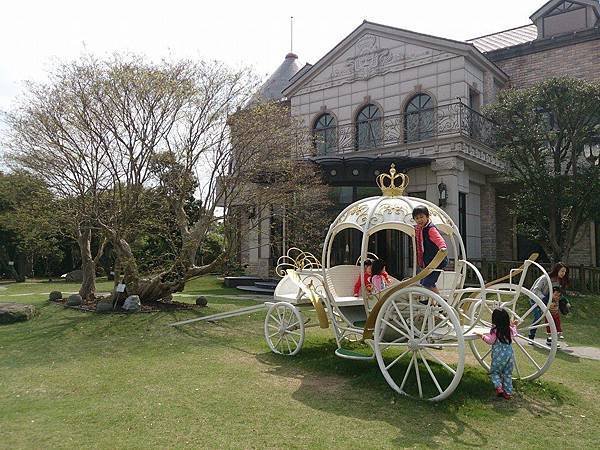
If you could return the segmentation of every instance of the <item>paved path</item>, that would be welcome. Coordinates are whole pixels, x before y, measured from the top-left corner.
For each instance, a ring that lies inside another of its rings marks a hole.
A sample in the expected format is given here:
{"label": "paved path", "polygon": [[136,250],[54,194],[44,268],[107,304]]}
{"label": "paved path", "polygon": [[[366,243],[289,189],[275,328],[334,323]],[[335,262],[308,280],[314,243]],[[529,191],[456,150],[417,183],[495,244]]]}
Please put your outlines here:
{"label": "paved path", "polygon": [[574,346],[562,345],[562,342],[560,351],[562,351],[572,356],[600,361],[600,348],[595,347],[583,346]]}
{"label": "paved path", "polygon": [[[560,349],[558,349],[558,352],[563,352],[571,356],[589,359],[596,360],[600,361],[600,348],[596,347],[580,346],[570,346],[565,340],[560,340]],[[545,338],[536,338],[536,343],[539,343],[541,347],[545,345]]]}

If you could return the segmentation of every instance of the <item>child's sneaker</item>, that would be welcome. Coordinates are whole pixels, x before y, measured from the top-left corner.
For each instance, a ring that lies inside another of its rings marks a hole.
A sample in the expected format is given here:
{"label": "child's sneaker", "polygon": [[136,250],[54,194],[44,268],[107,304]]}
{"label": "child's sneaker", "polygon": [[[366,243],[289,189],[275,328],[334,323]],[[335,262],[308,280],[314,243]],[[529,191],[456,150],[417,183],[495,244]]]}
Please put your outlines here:
{"label": "child's sneaker", "polygon": [[[546,341],[547,346],[550,347],[552,346],[552,339],[550,338],[549,337]],[[557,343],[557,349],[560,349],[561,347],[560,343]]]}
{"label": "child's sneaker", "polygon": [[496,387],[495,392],[497,397],[502,397],[506,394],[505,393],[502,387]]}
{"label": "child's sneaker", "polygon": [[558,334],[558,336],[560,340],[564,340],[565,339],[562,332]]}
{"label": "child's sneaker", "polygon": [[504,398],[504,399],[508,400],[512,399],[512,394],[506,393],[508,392],[503,392],[502,395]]}

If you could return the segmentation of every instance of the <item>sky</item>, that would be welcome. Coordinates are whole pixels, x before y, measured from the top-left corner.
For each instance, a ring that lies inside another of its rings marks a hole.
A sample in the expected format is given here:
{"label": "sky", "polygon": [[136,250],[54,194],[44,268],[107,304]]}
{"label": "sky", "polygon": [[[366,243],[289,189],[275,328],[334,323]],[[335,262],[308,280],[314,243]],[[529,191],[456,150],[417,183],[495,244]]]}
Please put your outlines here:
{"label": "sky", "polygon": [[155,60],[166,56],[217,59],[234,66],[250,66],[263,78],[276,69],[290,50],[290,16],[294,16],[293,37],[293,51],[299,55],[299,61],[314,63],[365,20],[452,39],[463,40],[530,23],[529,16],[544,4],[544,0],[396,0],[360,1],[356,0],[250,1],[216,0],[211,1],[155,0],[138,1],[134,0],[73,1],[63,0],[6,0],[2,5],[0,20],[0,110],[10,109],[16,96],[22,91],[24,80],[42,81],[55,62],[76,58],[85,52],[101,56],[117,52],[135,52]]}

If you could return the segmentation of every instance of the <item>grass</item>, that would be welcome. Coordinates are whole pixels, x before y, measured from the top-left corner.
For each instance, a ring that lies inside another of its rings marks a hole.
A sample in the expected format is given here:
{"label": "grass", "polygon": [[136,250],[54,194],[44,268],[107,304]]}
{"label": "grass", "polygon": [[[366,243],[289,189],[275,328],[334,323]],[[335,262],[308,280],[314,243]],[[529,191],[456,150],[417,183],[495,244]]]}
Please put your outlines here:
{"label": "grass", "polygon": [[[205,277],[191,282],[184,293],[208,295],[210,308],[194,311],[125,315],[100,315],[75,311],[46,303],[44,293],[52,290],[77,291],[77,284],[44,283],[0,285],[0,300],[36,303],[41,314],[32,321],[0,327],[0,425],[3,448],[309,448],[359,447],[370,448],[465,448],[470,447],[501,448],[594,448],[600,437],[600,362],[576,358],[561,353],[540,381],[516,384],[517,398],[510,402],[493,400],[487,375],[479,366],[469,365],[455,393],[444,403],[432,404],[397,396],[386,384],[375,363],[347,361],[334,356],[335,343],[331,330],[308,329],[304,348],[296,357],[286,358],[269,353],[262,334],[263,312],[214,323],[196,323],[175,328],[165,326],[171,322],[254,304],[234,296],[233,291],[221,288],[215,278]],[[600,314],[600,297],[579,297],[571,301],[576,310],[565,321],[565,334],[581,343],[598,345],[600,332],[592,320]]]}

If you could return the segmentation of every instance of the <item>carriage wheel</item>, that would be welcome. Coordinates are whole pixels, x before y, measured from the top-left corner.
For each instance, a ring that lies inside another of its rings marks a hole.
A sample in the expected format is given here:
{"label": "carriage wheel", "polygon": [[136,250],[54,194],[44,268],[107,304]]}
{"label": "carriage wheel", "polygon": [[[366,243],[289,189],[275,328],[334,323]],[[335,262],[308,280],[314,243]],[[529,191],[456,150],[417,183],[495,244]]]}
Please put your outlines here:
{"label": "carriage wheel", "polygon": [[267,312],[264,324],[264,333],[267,344],[274,353],[291,356],[295,355],[301,350],[305,337],[304,320],[299,310],[293,305],[287,302],[278,302],[270,306]]}
{"label": "carriage wheel", "polygon": [[[548,370],[554,359],[557,348],[557,335],[555,323],[549,311],[540,298],[527,289],[522,288],[519,297],[515,299],[514,291],[516,286],[506,283],[489,286],[489,290],[503,291],[507,293],[488,293],[484,303],[478,302],[471,307],[471,324],[475,321],[486,328],[491,328],[491,315],[494,308],[503,307],[508,311],[512,320],[518,320],[517,329],[518,333],[513,342],[513,349],[515,356],[515,361],[512,378],[524,380],[532,380],[539,377]],[[480,339],[469,341],[470,347],[475,357],[486,370],[490,370],[491,356],[491,346],[486,344]],[[529,338],[530,331],[535,329],[537,338],[545,338],[547,325],[550,330],[552,341],[551,346],[545,345],[545,339],[542,343]],[[536,307],[540,308],[542,312],[541,318],[534,321],[533,312]],[[480,315],[476,317],[476,313],[481,305]]]}
{"label": "carriage wheel", "polygon": [[397,392],[406,395],[436,401],[444,400],[454,391],[461,379],[464,367],[464,356],[465,348],[461,325],[455,312],[440,296],[429,290],[421,287],[408,287],[393,294],[384,304],[379,313],[375,324],[374,337],[374,350],[381,371],[388,384]]}

